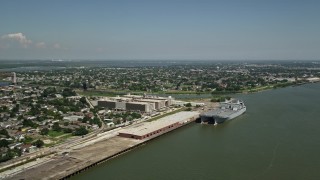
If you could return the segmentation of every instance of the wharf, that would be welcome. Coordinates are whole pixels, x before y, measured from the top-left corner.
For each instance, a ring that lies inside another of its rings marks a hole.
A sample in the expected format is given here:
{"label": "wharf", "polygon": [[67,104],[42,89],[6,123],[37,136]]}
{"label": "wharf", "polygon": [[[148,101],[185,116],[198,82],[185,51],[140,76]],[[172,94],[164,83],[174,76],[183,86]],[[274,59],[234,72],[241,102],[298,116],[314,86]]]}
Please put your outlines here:
{"label": "wharf", "polygon": [[113,158],[124,153],[129,151],[143,144],[160,136],[190,123],[196,120],[196,117],[187,122],[185,122],[180,126],[148,138],[138,140],[136,139],[116,136],[93,143],[83,147],[81,146],[78,148],[72,149],[71,148],[69,152],[65,152],[48,157],[44,160],[39,160],[41,163],[30,166],[26,169],[22,169],[17,173],[12,176],[3,178],[10,179],[65,179],[69,178],[74,175],[78,174],[88,169]]}

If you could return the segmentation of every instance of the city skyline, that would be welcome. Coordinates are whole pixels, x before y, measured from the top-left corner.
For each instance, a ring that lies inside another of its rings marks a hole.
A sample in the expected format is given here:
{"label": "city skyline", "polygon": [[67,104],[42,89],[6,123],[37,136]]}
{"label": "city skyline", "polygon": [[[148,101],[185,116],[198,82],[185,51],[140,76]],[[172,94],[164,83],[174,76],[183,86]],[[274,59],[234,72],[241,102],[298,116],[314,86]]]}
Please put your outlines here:
{"label": "city skyline", "polygon": [[177,60],[320,60],[320,26],[317,20],[320,15],[318,9],[320,2],[311,0],[305,1],[290,1],[286,0],[274,1],[256,1],[248,0],[223,2],[225,1],[133,1],[56,1],[46,2],[34,0],[30,1],[2,1],[0,9],[0,59],[97,59],[116,60],[120,59],[127,60],[168,60],[172,59]]}

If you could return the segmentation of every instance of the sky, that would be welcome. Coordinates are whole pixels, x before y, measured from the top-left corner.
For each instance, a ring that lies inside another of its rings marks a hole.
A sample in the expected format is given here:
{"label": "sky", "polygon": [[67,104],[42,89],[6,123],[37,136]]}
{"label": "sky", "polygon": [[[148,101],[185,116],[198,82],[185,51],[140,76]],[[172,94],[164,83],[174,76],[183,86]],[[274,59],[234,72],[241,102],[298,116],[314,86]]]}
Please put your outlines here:
{"label": "sky", "polygon": [[0,0],[0,59],[88,59],[93,60],[97,59],[116,60],[204,60],[320,60],[320,0],[156,0],[66,0],[56,0],[52,1],[34,0],[23,1],[13,0]]}

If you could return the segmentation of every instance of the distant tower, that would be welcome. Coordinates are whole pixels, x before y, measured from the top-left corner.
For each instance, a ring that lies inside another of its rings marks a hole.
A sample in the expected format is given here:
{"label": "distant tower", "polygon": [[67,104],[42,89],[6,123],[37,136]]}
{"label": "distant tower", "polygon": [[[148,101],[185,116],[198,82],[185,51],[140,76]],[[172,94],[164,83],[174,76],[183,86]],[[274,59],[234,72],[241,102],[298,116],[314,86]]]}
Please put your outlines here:
{"label": "distant tower", "polygon": [[16,73],[14,72],[11,74],[13,75],[12,78],[12,83],[15,84],[16,84],[17,80],[16,82]]}

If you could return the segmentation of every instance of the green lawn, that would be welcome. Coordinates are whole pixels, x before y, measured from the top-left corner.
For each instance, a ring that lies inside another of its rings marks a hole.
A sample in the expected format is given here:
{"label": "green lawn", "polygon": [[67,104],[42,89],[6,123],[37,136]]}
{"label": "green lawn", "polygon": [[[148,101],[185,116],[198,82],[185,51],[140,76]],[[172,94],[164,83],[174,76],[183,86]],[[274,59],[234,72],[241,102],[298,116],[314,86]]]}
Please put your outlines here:
{"label": "green lawn", "polygon": [[68,134],[63,134],[63,135],[56,137],[62,140],[72,137],[73,137],[72,133],[66,133]]}
{"label": "green lawn", "polygon": [[[109,96],[124,95],[128,93],[134,94],[137,95],[143,95],[144,91],[139,91],[121,90],[91,90],[85,91],[77,90],[76,92],[81,95],[86,96]],[[211,92],[203,92],[189,91],[185,91],[174,90],[170,91],[165,91],[153,92],[150,94],[207,94]]]}
{"label": "green lawn", "polygon": [[48,135],[48,136],[53,137],[55,137],[63,135],[65,133],[63,131],[59,132],[51,130],[49,130]]}

